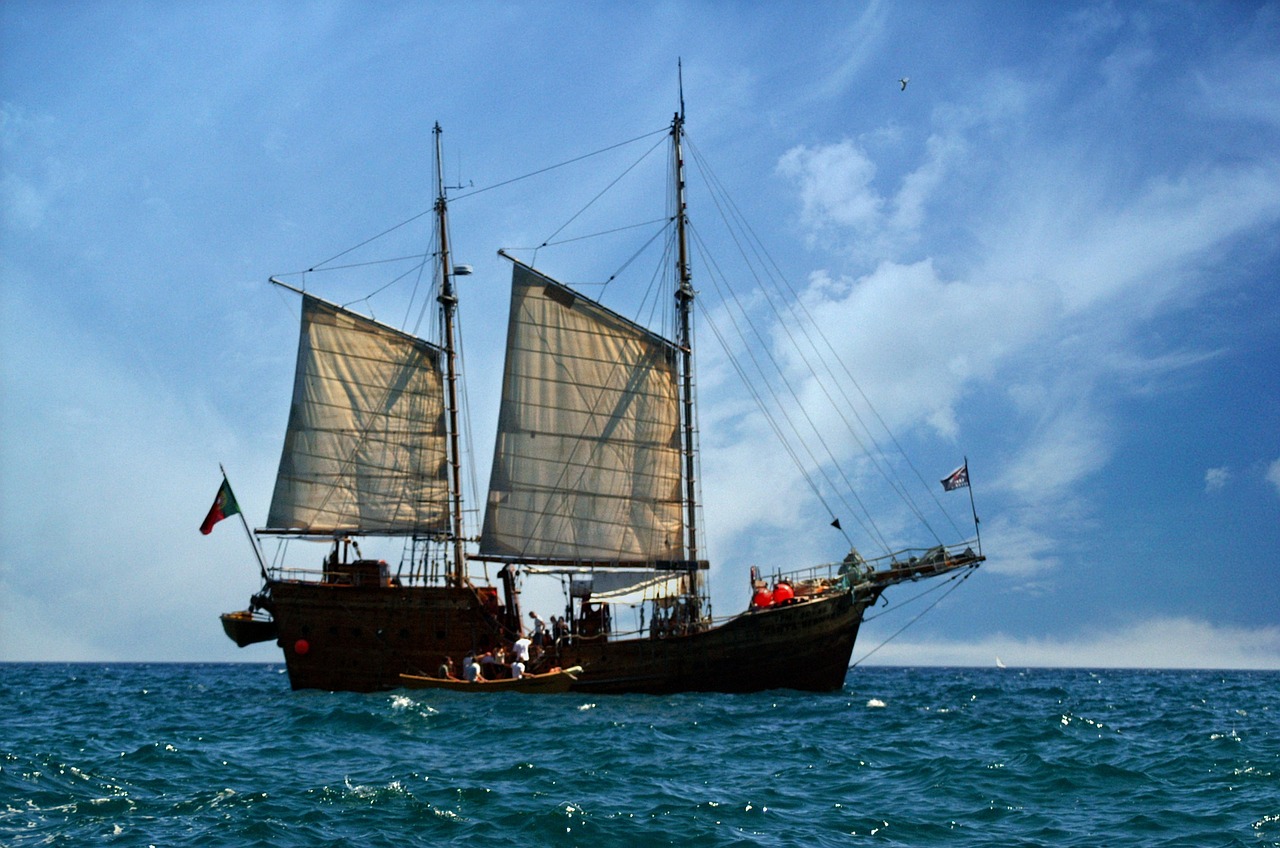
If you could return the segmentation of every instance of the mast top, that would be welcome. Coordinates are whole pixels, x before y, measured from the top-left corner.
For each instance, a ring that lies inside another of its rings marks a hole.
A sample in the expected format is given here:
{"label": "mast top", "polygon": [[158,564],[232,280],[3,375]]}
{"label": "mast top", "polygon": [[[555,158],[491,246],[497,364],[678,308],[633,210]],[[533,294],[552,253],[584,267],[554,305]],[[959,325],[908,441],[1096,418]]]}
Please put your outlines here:
{"label": "mast top", "polygon": [[678,67],[678,82],[679,104],[679,118],[681,123],[683,123],[685,112],[683,93],[682,64],[682,60],[679,56],[677,61]]}

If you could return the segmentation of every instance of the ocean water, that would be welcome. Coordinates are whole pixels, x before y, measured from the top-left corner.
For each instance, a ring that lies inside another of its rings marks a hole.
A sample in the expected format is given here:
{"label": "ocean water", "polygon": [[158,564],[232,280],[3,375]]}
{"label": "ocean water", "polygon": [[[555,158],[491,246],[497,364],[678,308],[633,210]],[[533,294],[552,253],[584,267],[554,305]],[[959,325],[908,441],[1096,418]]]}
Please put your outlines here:
{"label": "ocean water", "polygon": [[0,845],[275,846],[540,845],[823,846],[1280,846],[1280,672],[1230,672],[856,668],[840,693],[818,695],[781,691],[753,695],[605,696],[392,692],[376,694],[292,692],[279,665],[179,665],[0,664]]}

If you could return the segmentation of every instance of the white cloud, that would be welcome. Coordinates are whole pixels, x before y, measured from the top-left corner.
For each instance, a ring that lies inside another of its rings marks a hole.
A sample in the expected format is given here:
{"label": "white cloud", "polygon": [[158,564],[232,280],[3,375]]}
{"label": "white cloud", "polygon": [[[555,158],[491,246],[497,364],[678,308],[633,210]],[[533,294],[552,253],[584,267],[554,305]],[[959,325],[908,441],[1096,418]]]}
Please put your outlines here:
{"label": "white cloud", "polygon": [[[990,379],[1008,356],[1030,342],[1057,312],[1053,290],[1013,292],[994,282],[981,285],[942,278],[930,260],[907,265],[885,262],[864,278],[834,282],[824,273],[814,274],[803,297],[813,324],[823,329],[840,360],[854,367],[861,386],[892,429],[909,426],[922,419],[930,420],[943,436],[955,437],[953,406],[972,381]],[[808,408],[818,408],[812,383],[805,390]],[[807,366],[792,361],[791,366],[796,375],[807,374]]]}
{"label": "white cloud", "polygon": [[[915,169],[903,175],[895,191],[886,194],[876,183],[879,167],[864,147],[848,139],[829,144],[793,147],[780,158],[776,172],[796,182],[801,203],[801,223],[810,230],[809,240],[863,259],[893,257],[918,241],[929,207],[956,163],[962,162],[966,145],[960,135],[951,133],[930,135],[924,143],[922,160]],[[889,140],[894,134],[890,128],[871,136]]]}
{"label": "white cloud", "polygon": [[1054,160],[1012,160],[1001,196],[992,198],[991,206],[1007,210],[977,234],[986,249],[983,273],[1055,285],[1061,289],[1068,315],[1088,315],[1141,323],[1180,298],[1195,297],[1220,281],[1212,275],[1188,273],[1205,251],[1280,218],[1280,164],[1266,161],[1234,168],[1196,168],[1183,173],[1157,174],[1121,198],[1112,197],[1113,184],[1124,184],[1121,174],[1112,173],[1106,162],[1091,161],[1082,153],[1056,150]]}
{"label": "white cloud", "polygon": [[783,155],[777,166],[779,173],[795,180],[799,188],[803,223],[815,229],[824,229],[832,226],[861,231],[870,231],[879,226],[884,200],[871,185],[878,170],[867,154],[846,139],[838,143],[810,148],[802,146],[793,148]]}
{"label": "white cloud", "polygon": [[1205,471],[1205,489],[1206,493],[1212,493],[1220,491],[1225,487],[1231,476],[1230,468],[1224,466],[1222,467],[1210,468]]}
{"label": "white cloud", "polygon": [[999,553],[984,566],[984,570],[996,574],[1009,574],[1025,579],[1037,573],[1057,567],[1061,560],[1057,542],[1052,534],[1040,525],[1044,524],[1033,509],[1013,509],[983,524],[983,537],[985,549]]}
{"label": "white cloud", "polygon": [[1088,402],[1088,398],[1078,398],[1076,403],[1056,402],[1066,408],[1048,408],[1028,432],[1028,436],[1011,453],[1001,475],[1001,483],[1019,496],[1023,502],[1042,503],[1056,500],[1106,465],[1112,453],[1112,438],[1106,417]]}
{"label": "white cloud", "polygon": [[1280,459],[1271,463],[1267,471],[1266,479],[1276,487],[1278,493],[1280,493]]}
{"label": "white cloud", "polygon": [[[1109,632],[1075,638],[991,636],[974,641],[920,642],[892,641],[867,660],[870,665],[993,666],[997,655],[1011,668],[1027,667],[1258,669],[1280,669],[1280,626],[1250,628],[1221,625],[1193,618],[1156,618],[1132,623]],[[863,655],[855,648],[855,661]]]}
{"label": "white cloud", "polygon": [[906,175],[893,201],[892,228],[902,233],[914,235],[924,221],[927,205],[947,175],[949,163],[963,156],[963,145],[958,137],[934,135],[926,141],[926,160],[914,171]]}

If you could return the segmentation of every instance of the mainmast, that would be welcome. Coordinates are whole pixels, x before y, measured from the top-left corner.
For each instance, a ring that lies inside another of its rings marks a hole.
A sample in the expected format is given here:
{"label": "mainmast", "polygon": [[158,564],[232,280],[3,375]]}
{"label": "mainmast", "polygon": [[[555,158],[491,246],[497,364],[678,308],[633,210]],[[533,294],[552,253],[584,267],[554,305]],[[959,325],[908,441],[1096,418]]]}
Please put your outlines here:
{"label": "mainmast", "polygon": [[451,509],[451,529],[453,545],[453,567],[449,575],[449,583],[461,586],[465,581],[465,558],[462,517],[461,474],[456,357],[454,330],[454,317],[457,301],[453,285],[453,270],[450,263],[448,240],[446,189],[443,180],[441,141],[441,128],[438,122],[434,125],[437,195],[435,207],[438,218],[439,240],[439,258],[441,270],[441,286],[438,300],[441,304],[446,364],[446,406],[448,419]]}
{"label": "mainmast", "polygon": [[[675,207],[678,247],[678,265],[679,287],[676,293],[682,385],[682,446],[685,464],[685,496],[687,539],[686,559],[692,562],[698,559],[696,484],[695,429],[693,391],[693,369],[692,304],[695,294],[692,285],[688,253],[685,185],[681,139],[684,119],[683,98],[681,94],[681,110],[674,116],[671,128],[675,174]],[[696,594],[697,571],[690,570],[691,592]]]}

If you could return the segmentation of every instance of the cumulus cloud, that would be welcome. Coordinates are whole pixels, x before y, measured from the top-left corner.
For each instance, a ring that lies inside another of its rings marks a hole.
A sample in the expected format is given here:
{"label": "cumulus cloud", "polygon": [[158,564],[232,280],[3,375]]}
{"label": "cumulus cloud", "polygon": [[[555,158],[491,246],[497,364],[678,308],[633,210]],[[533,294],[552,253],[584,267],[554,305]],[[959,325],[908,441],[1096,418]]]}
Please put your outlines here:
{"label": "cumulus cloud", "polygon": [[784,153],[776,167],[777,173],[795,182],[801,204],[800,223],[809,230],[809,243],[820,243],[852,256],[865,259],[898,255],[903,249],[917,243],[930,206],[955,163],[962,161],[966,145],[960,136],[950,132],[930,135],[924,142],[920,163],[902,176],[896,186],[878,185],[879,166],[865,147],[849,138],[827,144],[799,145]]}
{"label": "cumulus cloud", "polygon": [[1210,468],[1205,471],[1205,489],[1206,493],[1212,493],[1220,491],[1225,487],[1230,478],[1231,474],[1229,467],[1224,466],[1222,467]]}
{"label": "cumulus cloud", "polygon": [[855,364],[863,388],[893,429],[926,418],[945,436],[955,437],[953,405],[971,381],[990,379],[1008,354],[1030,341],[1055,313],[1054,293],[1050,290],[1017,297],[998,283],[982,285],[943,277],[930,259],[906,265],[886,261],[863,278],[833,280],[824,273],[814,274],[804,295],[807,315],[817,327],[830,328],[826,333],[841,361]]}
{"label": "cumulus cloud", "polygon": [[811,228],[820,229],[832,226],[850,228],[856,231],[868,231],[879,224],[884,200],[871,184],[878,170],[867,154],[848,140],[832,144],[811,147],[797,146],[783,155],[777,166],[779,173],[796,181],[802,206],[802,221]]}
{"label": "cumulus cloud", "polygon": [[1266,478],[1272,485],[1276,487],[1278,493],[1280,493],[1280,459],[1271,463],[1266,474]]}

